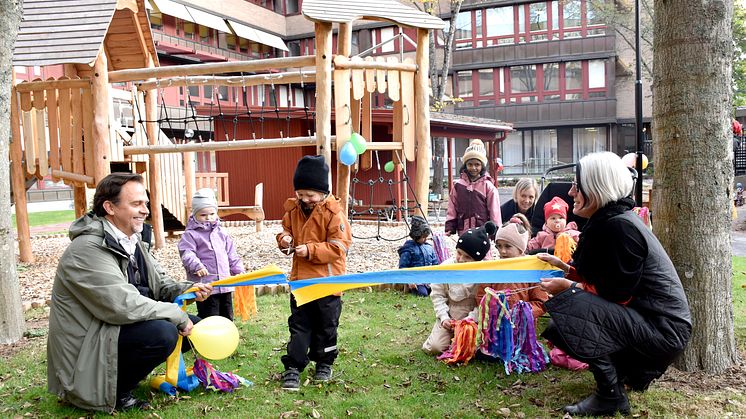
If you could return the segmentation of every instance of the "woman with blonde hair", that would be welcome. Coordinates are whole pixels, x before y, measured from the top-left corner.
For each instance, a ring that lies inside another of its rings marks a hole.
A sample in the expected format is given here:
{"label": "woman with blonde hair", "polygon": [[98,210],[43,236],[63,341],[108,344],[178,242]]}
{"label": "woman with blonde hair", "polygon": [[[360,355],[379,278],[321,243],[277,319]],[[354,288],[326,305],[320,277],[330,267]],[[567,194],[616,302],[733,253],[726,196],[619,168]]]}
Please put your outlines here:
{"label": "woman with blonde hair", "polygon": [[535,205],[538,195],[538,186],[535,180],[531,178],[521,178],[516,184],[513,193],[513,198],[501,205],[502,224],[509,222],[513,215],[518,213],[523,214],[530,222],[532,219]]}

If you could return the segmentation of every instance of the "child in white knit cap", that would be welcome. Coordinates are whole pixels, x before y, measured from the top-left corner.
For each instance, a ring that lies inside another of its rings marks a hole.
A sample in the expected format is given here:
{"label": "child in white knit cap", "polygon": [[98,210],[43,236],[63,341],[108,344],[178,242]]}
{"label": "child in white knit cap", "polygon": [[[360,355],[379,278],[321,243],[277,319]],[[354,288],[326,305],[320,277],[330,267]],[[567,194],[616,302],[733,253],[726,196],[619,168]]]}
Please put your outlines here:
{"label": "child in white knit cap", "polygon": [[[209,283],[245,272],[243,264],[228,233],[220,225],[217,213],[217,203],[213,190],[208,188],[198,190],[192,198],[192,213],[178,246],[184,268],[190,281]],[[217,315],[233,320],[232,287],[215,287],[211,296],[201,302],[197,302],[198,316],[202,318]]]}
{"label": "child in white knit cap", "polygon": [[445,225],[445,234],[461,234],[468,229],[479,227],[491,221],[497,225],[501,224],[501,217],[500,200],[498,190],[487,170],[488,161],[484,144],[480,139],[472,139],[462,158],[463,164],[460,170],[460,178],[454,182],[450,192]]}

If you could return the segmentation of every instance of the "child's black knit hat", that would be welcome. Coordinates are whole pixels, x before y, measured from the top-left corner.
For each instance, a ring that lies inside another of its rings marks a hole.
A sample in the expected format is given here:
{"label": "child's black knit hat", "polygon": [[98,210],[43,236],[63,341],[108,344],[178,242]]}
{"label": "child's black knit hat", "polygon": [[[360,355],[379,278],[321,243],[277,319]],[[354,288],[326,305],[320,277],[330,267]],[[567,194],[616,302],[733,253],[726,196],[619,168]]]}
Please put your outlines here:
{"label": "child's black knit hat", "polygon": [[328,194],[329,192],[329,167],[324,160],[324,156],[318,155],[316,156],[305,156],[298,162],[293,179],[294,190],[312,190]]}
{"label": "child's black knit hat", "polygon": [[490,249],[490,236],[494,235],[497,230],[496,226],[492,221],[488,221],[486,224],[480,227],[466,230],[459,238],[455,248],[460,249],[472,257],[475,261],[482,261]]}

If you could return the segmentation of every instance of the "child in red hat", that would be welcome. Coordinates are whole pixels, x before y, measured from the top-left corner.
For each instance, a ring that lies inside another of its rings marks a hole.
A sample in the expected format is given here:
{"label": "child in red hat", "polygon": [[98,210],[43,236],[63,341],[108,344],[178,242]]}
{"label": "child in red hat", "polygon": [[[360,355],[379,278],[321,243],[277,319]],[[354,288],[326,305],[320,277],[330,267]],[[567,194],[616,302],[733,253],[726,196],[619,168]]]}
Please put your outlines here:
{"label": "child in red hat", "polygon": [[536,236],[528,242],[527,251],[539,249],[550,249],[554,248],[557,236],[561,233],[567,233],[577,242],[580,233],[575,222],[567,223],[567,215],[568,205],[561,197],[555,197],[544,205],[545,222],[542,231],[538,232]]}

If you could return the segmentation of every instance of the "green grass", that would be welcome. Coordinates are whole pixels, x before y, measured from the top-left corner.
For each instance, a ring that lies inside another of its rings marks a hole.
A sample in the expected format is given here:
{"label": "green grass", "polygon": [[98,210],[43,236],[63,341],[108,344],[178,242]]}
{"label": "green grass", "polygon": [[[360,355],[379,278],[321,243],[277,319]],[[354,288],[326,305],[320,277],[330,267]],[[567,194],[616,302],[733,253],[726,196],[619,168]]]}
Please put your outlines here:
{"label": "green grass", "polygon": [[[221,371],[232,371],[254,382],[254,386],[241,389],[231,394],[219,394],[199,389],[174,399],[141,385],[135,394],[150,399],[155,411],[122,413],[121,417],[152,417],[175,418],[208,415],[215,417],[461,417],[560,417],[558,409],[585,396],[593,390],[594,382],[589,372],[574,372],[553,368],[539,374],[506,375],[501,364],[474,361],[465,366],[448,366],[423,353],[419,347],[430,331],[434,318],[429,300],[391,291],[372,292],[357,291],[346,293],[339,331],[340,355],[335,365],[335,379],[330,383],[318,386],[306,381],[310,368],[302,375],[303,386],[298,393],[283,392],[279,387],[280,358],[284,353],[288,333],[286,320],[289,312],[287,295],[258,297],[259,315],[247,323],[237,322],[242,340],[236,353],[227,359],[213,363]],[[8,417],[80,417],[86,413],[60,403],[46,391],[45,337],[36,337],[24,351],[0,363],[0,412]],[[684,393],[655,385],[647,392],[630,394],[633,412],[645,416],[695,416],[721,417],[732,411],[737,416],[746,416],[746,396],[717,389],[705,394]],[[740,287],[746,282],[746,258],[735,258],[734,297],[737,331],[741,344],[746,338],[746,289]]]}
{"label": "green grass", "polygon": [[733,301],[735,325],[735,335],[741,349],[746,350],[746,257],[733,257],[733,292],[732,297]]}
{"label": "green grass", "polygon": [[[75,217],[75,213],[74,210],[60,210],[56,211],[34,212],[29,213],[29,223],[31,227],[55,224],[74,221]],[[15,214],[11,214],[12,226],[16,227],[16,221]]]}

